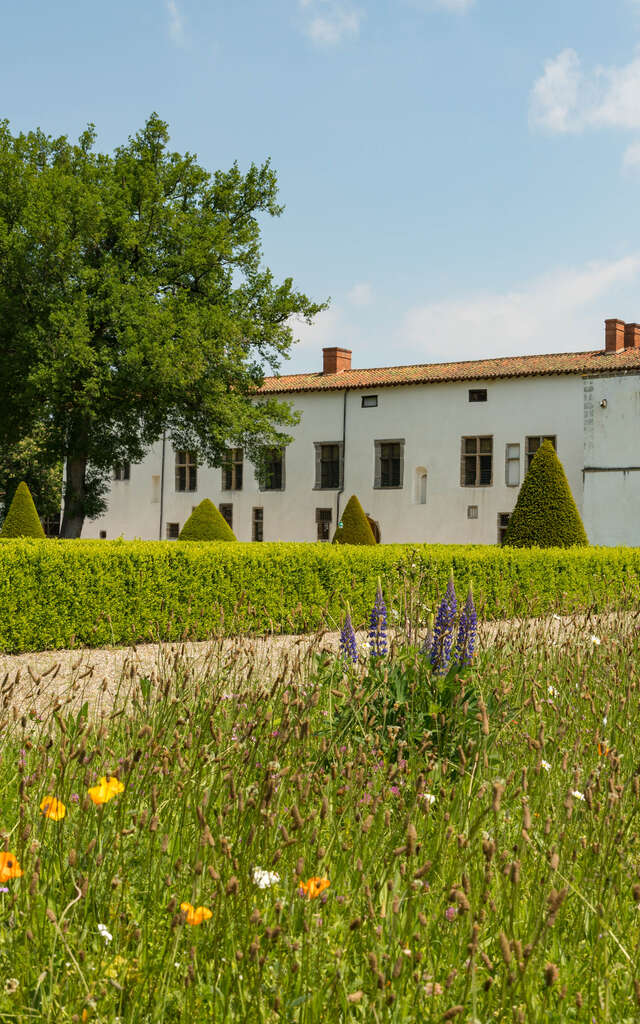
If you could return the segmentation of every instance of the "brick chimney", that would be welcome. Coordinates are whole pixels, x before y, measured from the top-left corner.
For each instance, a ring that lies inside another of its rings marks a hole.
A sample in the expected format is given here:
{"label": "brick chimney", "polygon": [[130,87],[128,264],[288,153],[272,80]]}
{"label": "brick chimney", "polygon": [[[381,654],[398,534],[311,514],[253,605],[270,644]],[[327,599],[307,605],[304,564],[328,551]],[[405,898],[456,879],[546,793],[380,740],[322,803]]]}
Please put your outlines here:
{"label": "brick chimney", "polygon": [[640,324],[634,323],[628,323],[625,325],[624,338],[624,349],[635,349],[640,348]]}
{"label": "brick chimney", "polygon": [[607,319],[605,322],[605,353],[618,353],[624,350],[626,338],[625,322],[618,319]]}
{"label": "brick chimney", "polygon": [[323,375],[340,373],[342,371],[351,369],[351,362],[352,350],[335,347],[323,348]]}

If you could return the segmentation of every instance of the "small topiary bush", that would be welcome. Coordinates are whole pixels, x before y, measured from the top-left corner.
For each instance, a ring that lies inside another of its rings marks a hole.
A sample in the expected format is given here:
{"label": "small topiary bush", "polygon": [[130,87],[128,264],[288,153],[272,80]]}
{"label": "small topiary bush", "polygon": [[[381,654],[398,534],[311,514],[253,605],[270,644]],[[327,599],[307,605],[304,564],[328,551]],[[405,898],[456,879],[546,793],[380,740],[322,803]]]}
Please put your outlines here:
{"label": "small topiary bush", "polygon": [[0,532],[0,538],[8,538],[31,537],[41,539],[45,538],[45,533],[37,513],[29,488],[25,482],[21,482],[17,489]]}
{"label": "small topiary bush", "polygon": [[588,540],[564,471],[551,442],[544,441],[534,456],[522,486],[505,534],[504,545],[515,547],[568,547],[588,544]]}
{"label": "small topiary bush", "polygon": [[209,499],[204,499],[195,509],[184,525],[179,535],[179,540],[194,541],[237,541],[235,535],[219,511]]}
{"label": "small topiary bush", "polygon": [[357,497],[353,495],[349,500],[345,508],[333,538],[333,543],[365,545],[375,545],[376,541],[367,517]]}

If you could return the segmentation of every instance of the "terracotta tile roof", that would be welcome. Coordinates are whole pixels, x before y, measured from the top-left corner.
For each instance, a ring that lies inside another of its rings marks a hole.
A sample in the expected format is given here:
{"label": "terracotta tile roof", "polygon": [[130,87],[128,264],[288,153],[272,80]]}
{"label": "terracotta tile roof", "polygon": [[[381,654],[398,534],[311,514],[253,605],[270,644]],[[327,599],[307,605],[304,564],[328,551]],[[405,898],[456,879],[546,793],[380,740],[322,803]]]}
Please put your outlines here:
{"label": "terracotta tile roof", "polygon": [[614,372],[618,370],[640,370],[640,349],[628,349],[618,353],[606,353],[601,350],[589,352],[576,352],[500,358],[448,363],[439,363],[347,370],[334,374],[324,375],[320,372],[266,378],[258,393],[283,393],[351,389],[472,380],[477,381],[508,378],[564,374],[596,374]]}

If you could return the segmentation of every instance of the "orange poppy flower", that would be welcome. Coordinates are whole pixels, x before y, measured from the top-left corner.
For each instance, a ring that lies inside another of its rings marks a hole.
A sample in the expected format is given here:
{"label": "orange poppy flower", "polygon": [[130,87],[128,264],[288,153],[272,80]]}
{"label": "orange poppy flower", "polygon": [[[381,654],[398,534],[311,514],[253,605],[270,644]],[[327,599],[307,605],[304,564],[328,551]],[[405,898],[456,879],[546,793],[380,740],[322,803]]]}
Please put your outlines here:
{"label": "orange poppy flower", "polygon": [[105,804],[118,794],[124,791],[124,784],[114,776],[107,777],[103,776],[99,780],[97,785],[88,789],[88,793],[92,801],[97,805]]}
{"label": "orange poppy flower", "polygon": [[324,890],[330,886],[330,879],[315,876],[311,878],[306,882],[301,882],[300,887],[305,896],[310,900],[319,896]]}
{"label": "orange poppy flower", "polygon": [[195,909],[193,905],[187,902],[183,902],[180,906],[181,910],[186,913],[186,923],[192,926],[200,925],[203,921],[208,920],[212,917],[212,912],[208,908],[201,906]]}
{"label": "orange poppy flower", "polygon": [[41,801],[40,808],[46,818],[56,821],[61,820],[66,815],[66,808],[63,802],[52,796],[47,796]]}
{"label": "orange poppy flower", "polygon": [[0,884],[17,877],[21,877],[23,873],[14,854],[7,852],[0,852]]}

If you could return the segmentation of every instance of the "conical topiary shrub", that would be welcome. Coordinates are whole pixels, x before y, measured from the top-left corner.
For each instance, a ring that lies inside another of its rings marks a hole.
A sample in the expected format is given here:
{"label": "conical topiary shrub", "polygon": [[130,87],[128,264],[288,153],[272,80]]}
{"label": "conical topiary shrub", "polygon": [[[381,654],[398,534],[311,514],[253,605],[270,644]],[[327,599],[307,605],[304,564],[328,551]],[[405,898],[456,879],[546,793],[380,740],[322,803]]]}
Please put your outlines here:
{"label": "conical topiary shrub", "polygon": [[357,497],[354,495],[348,500],[333,538],[333,543],[368,545],[375,545],[376,541],[367,518]]}
{"label": "conical topiary shrub", "polygon": [[214,504],[208,499],[204,499],[195,509],[184,525],[179,535],[179,540],[198,541],[236,541],[235,535]]}
{"label": "conical topiary shrub", "polygon": [[0,538],[30,537],[44,539],[45,533],[37,513],[29,488],[25,482],[20,482],[12,501],[0,532]]}
{"label": "conical topiary shrub", "polygon": [[576,545],[586,546],[589,542],[562,466],[550,441],[544,441],[534,456],[519,493],[516,505],[509,521],[503,542],[505,546],[524,547],[568,547]]}

